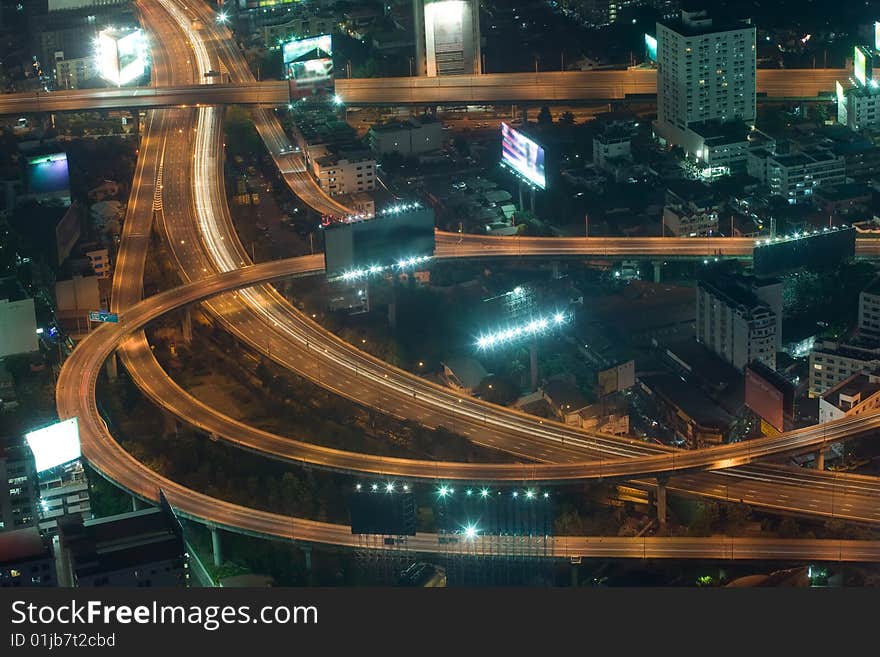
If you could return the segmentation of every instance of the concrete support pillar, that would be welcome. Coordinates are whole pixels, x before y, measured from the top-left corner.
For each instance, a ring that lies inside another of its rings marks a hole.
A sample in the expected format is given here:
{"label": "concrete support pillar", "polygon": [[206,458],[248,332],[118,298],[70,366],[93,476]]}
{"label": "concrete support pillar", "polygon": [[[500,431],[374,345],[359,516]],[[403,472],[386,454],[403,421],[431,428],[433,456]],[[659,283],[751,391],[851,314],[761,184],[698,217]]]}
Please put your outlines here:
{"label": "concrete support pillar", "polygon": [[190,308],[186,308],[184,311],[184,315],[182,323],[182,342],[189,345],[192,341],[192,317]]}
{"label": "concrete support pillar", "polygon": [[820,449],[816,451],[815,458],[815,468],[818,470],[825,470],[825,449]]}
{"label": "concrete support pillar", "polygon": [[304,556],[305,563],[305,567],[307,572],[311,572],[312,568],[312,550],[311,546],[307,545],[301,545],[300,548]]}
{"label": "concrete support pillar", "polygon": [[658,520],[660,528],[666,528],[667,503],[667,498],[666,481],[663,479],[657,478],[656,501]]}
{"label": "concrete support pillar", "polygon": [[524,211],[523,192],[523,185],[521,181],[518,185],[519,199],[519,205],[520,211]]}
{"label": "concrete support pillar", "polygon": [[571,563],[571,587],[577,588],[579,584],[579,563]]}
{"label": "concrete support pillar", "polygon": [[146,507],[141,500],[135,496],[131,496],[132,504],[132,511],[138,511]]}
{"label": "concrete support pillar", "polygon": [[521,109],[521,116],[522,122],[524,126],[528,121],[528,106],[522,104]]}
{"label": "concrete support pillar", "polygon": [[653,279],[654,283],[661,283],[661,263],[657,261],[652,263],[653,267]]}
{"label": "concrete support pillar", "polygon": [[220,530],[216,527],[210,527],[211,532],[212,544],[213,559],[215,567],[220,567],[223,563],[223,558],[221,541]]}
{"label": "concrete support pillar", "polygon": [[532,188],[530,188],[530,210],[533,216],[534,214],[535,216],[535,190],[532,186]]}
{"label": "concrete support pillar", "polygon": [[529,349],[530,359],[530,389],[533,393],[538,388],[538,370],[537,347],[537,343],[533,341],[530,345]]}
{"label": "concrete support pillar", "polygon": [[116,381],[118,374],[118,361],[117,357],[116,352],[113,352],[109,358],[107,359],[105,367],[107,376],[109,381]]}

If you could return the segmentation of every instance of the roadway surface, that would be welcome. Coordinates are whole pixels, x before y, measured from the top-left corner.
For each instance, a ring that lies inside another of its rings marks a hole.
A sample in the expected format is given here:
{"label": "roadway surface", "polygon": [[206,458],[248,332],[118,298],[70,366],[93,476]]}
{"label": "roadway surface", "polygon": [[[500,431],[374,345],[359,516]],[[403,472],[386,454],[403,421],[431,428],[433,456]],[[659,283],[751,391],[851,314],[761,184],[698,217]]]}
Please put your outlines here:
{"label": "roadway surface", "polygon": [[4,94],[0,95],[0,115],[51,112],[126,109],[139,109],[163,107],[233,104],[279,106],[289,103],[289,86],[285,80],[228,84],[191,84],[180,86],[142,87],[125,87],[106,89],[80,90],[67,90],[47,92]]}
{"label": "roadway surface", "polygon": [[[356,547],[363,547],[363,539],[350,533],[350,527],[295,518],[236,505],[193,491],[154,472],[129,455],[114,439],[100,415],[95,402],[95,385],[104,361],[130,331],[136,331],[156,316],[180,306],[182,296],[189,300],[220,293],[234,285],[241,286],[286,275],[290,261],[276,262],[241,268],[158,294],[132,306],[121,316],[119,324],[103,324],[91,333],[71,355],[62,369],[57,387],[59,417],[79,416],[83,453],[91,464],[127,491],[145,499],[157,501],[161,491],[181,515],[220,527],[259,536]],[[574,556],[617,558],[679,558],[880,561],[880,542],[850,541],[709,538],[705,539],[560,537],[552,541],[547,555],[563,558]],[[449,545],[440,545],[438,535],[421,534],[407,540],[406,549],[421,552],[443,553],[450,550]],[[471,554],[491,554],[503,543],[459,538]]]}
{"label": "roadway surface", "polygon": [[[601,101],[620,99],[634,95],[656,95],[656,71],[649,69],[612,70],[466,75],[430,78],[422,77],[339,79],[335,81],[335,92],[348,105],[370,105],[435,104],[448,105],[502,102]],[[823,92],[834,92],[836,80],[846,80],[849,76],[847,69],[758,69],[756,77],[757,93],[773,99],[815,99]]]}
{"label": "roadway surface", "polygon": [[[439,78],[376,78],[335,80],[336,93],[349,105],[458,104],[498,102],[611,100],[633,95],[656,95],[656,75],[653,70],[633,69],[628,70],[494,74],[455,76]],[[71,111],[154,108],[158,107],[233,104],[280,106],[289,103],[289,86],[287,81],[257,81],[239,69],[236,76],[239,81],[229,84],[200,84],[196,82],[181,86],[125,87],[101,89],[4,94],[0,96],[0,115]],[[833,91],[836,79],[847,79],[846,69],[810,69],[772,70],[758,69],[757,74],[757,92],[773,99],[817,98],[820,93]],[[227,49],[227,56],[234,46],[224,42],[216,47]]]}
{"label": "roadway surface", "polygon": [[[208,134],[203,138],[199,137],[204,143],[205,145],[209,145],[216,142],[216,134],[212,138],[210,130],[202,131],[203,125],[202,127],[201,122],[198,127],[195,128],[195,134],[200,135],[206,133]],[[172,139],[174,144],[182,147],[183,144],[188,143],[188,140],[178,139]],[[165,190],[165,186],[163,186],[163,191],[161,200],[161,204],[164,206],[167,201]],[[183,133],[188,133],[190,130],[184,130],[182,126],[176,130],[178,130],[178,134]],[[201,201],[196,200],[195,204],[197,211],[204,199]],[[215,239],[220,242],[224,241],[223,240],[223,235],[215,236]],[[211,110],[199,110],[200,113],[204,113],[206,117]],[[184,156],[182,159],[174,160],[181,163],[186,161],[188,158]],[[214,157],[213,160],[214,162],[212,166],[216,166],[218,158]],[[197,164],[194,170],[194,174],[201,166]],[[205,172],[209,172],[212,170],[210,165],[205,170]],[[196,183],[192,186],[197,190],[200,185]],[[175,180],[178,176],[178,171],[175,167]],[[173,128],[165,135],[169,134],[173,135]],[[235,295],[226,295],[231,297],[234,299],[238,297]],[[220,185],[222,189],[222,177],[220,177]],[[59,393],[59,400],[60,400],[62,396],[61,390]],[[155,494],[150,496],[151,499],[155,499]],[[196,196],[198,200],[199,192],[196,192],[195,196]],[[145,473],[141,472],[142,477],[147,475]],[[211,157],[204,160],[210,162]],[[61,402],[59,402],[59,411],[61,407]],[[112,443],[112,436],[108,438]],[[834,493],[834,489],[832,487],[832,497]],[[201,158],[196,157],[196,162]],[[217,504],[219,505],[223,504],[218,501]],[[210,520],[210,518],[204,517],[202,518]],[[100,368],[100,361],[98,364],[98,368]],[[832,509],[833,507],[833,496],[832,498]],[[210,206],[204,206],[209,209],[210,209]],[[206,240],[212,242],[215,240]],[[221,204],[225,206],[225,202]],[[141,471],[144,468],[141,466]],[[167,215],[169,213],[162,213]],[[319,370],[319,377],[320,375],[320,368]],[[115,476],[111,478],[116,479]],[[134,491],[136,489],[129,489]],[[191,224],[191,220],[188,222]],[[76,350],[80,352],[80,349]],[[83,350],[84,352],[89,350]],[[236,310],[241,310],[240,308]],[[208,123],[210,124],[210,120]],[[227,256],[229,255],[227,252]],[[618,443],[621,441],[617,441]],[[161,164],[160,167],[161,170]],[[183,186],[186,187],[186,185]],[[308,349],[308,343],[307,346]],[[217,518],[214,519],[217,520]]]}

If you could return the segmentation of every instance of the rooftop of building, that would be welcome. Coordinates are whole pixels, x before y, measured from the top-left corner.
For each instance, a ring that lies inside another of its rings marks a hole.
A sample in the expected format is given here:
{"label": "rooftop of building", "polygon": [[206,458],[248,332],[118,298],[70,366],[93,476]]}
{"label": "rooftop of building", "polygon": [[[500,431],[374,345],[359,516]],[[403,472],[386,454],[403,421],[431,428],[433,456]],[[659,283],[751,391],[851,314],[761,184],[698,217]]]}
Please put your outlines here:
{"label": "rooftop of building", "polygon": [[50,557],[52,552],[41,536],[37,526],[23,529],[0,532],[0,564],[12,563]]}
{"label": "rooftop of building", "polygon": [[854,374],[826,392],[821,396],[824,401],[844,410],[840,405],[842,395],[851,398],[858,396],[860,402],[864,401],[870,397],[880,392],[880,371],[875,370],[870,373],[861,372]]}
{"label": "rooftop of building", "polygon": [[868,197],[872,195],[871,187],[864,183],[854,182],[837,185],[818,187],[814,192],[814,196],[819,196],[828,201],[844,201],[850,199]]}
{"label": "rooftop of building", "polygon": [[576,385],[564,378],[554,377],[545,382],[542,388],[544,395],[557,407],[564,413],[576,412],[588,406],[589,402]]}
{"label": "rooftop of building", "polygon": [[834,355],[851,359],[864,361],[880,359],[880,345],[877,341],[861,337],[857,338],[846,343],[837,342],[829,340],[820,340],[816,342],[813,348],[813,353],[821,354]]}
{"label": "rooftop of building", "polygon": [[709,277],[699,280],[698,286],[717,296],[724,298],[730,305],[751,308],[767,305],[759,299],[751,289],[751,282],[744,277],[721,275]]}
{"label": "rooftop of building", "polygon": [[181,556],[184,549],[182,538],[178,534],[174,525],[175,521],[163,508],[153,507],[147,509],[96,519],[82,521],[81,517],[66,518],[61,524],[62,540],[71,551],[78,576],[87,576],[102,572],[113,572],[139,564],[173,559]]}
{"label": "rooftop of building", "polygon": [[391,120],[381,124],[375,125],[370,128],[371,132],[379,133],[388,132],[394,132],[402,130],[408,130],[417,129],[425,125],[440,123],[438,119],[429,115],[419,115],[421,116],[411,117],[406,120]]}
{"label": "rooftop of building", "polygon": [[453,357],[445,360],[443,365],[451,371],[467,389],[475,389],[489,374],[483,366],[477,359],[471,357],[463,356],[461,357]]}
{"label": "rooftop of building", "polygon": [[705,10],[695,11],[682,10],[679,17],[659,20],[658,23],[686,37],[692,37],[745,29],[756,29],[749,21],[712,17]]}
{"label": "rooftop of building", "polygon": [[640,380],[652,391],[665,398],[701,426],[709,428],[725,429],[731,426],[735,418],[696,386],[683,380],[679,375],[662,373],[640,376]]}
{"label": "rooftop of building", "polygon": [[315,162],[320,166],[325,167],[345,163],[355,163],[374,160],[375,158],[372,152],[366,149],[349,149],[341,148],[320,157],[315,158]]}
{"label": "rooftop of building", "polygon": [[698,122],[689,124],[688,127],[691,131],[699,135],[706,141],[712,145],[724,143],[746,142],[751,129],[745,122],[739,121],[719,121],[713,120],[709,121]]}

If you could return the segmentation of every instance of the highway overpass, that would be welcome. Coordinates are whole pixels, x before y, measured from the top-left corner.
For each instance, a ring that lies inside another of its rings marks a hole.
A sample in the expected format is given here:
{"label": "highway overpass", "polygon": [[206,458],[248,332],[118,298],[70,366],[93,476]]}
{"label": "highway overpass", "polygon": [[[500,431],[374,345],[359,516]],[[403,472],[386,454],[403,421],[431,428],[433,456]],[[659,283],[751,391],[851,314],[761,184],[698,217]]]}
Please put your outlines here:
{"label": "highway overpass", "polygon": [[[391,78],[341,79],[336,81],[336,92],[348,105],[465,104],[499,102],[510,103],[616,100],[635,95],[656,95],[656,73],[652,70],[634,69],[622,71],[604,71],[493,74],[436,78]],[[72,111],[126,109],[233,104],[280,106],[289,103],[289,87],[286,81],[249,82],[227,84],[201,84],[161,87],[139,87],[4,94],[0,96],[0,115]],[[834,90],[834,81],[847,77],[844,69],[798,69],[794,70],[758,70],[758,93],[774,99],[810,99]]]}
{"label": "highway overpass", "polygon": [[[416,77],[348,79],[337,79],[335,83],[336,92],[347,105],[454,105],[488,103],[520,103],[598,101],[620,100],[627,97],[656,95],[656,71],[652,69],[612,70],[492,74],[437,77]],[[824,92],[833,93],[837,79],[845,80],[849,75],[847,69],[758,69],[756,79],[757,93],[771,99],[816,99]]]}
{"label": "highway overpass", "polygon": [[0,95],[0,115],[10,115],[52,112],[125,109],[141,109],[165,107],[235,104],[267,106],[286,105],[289,101],[289,87],[287,81],[268,81],[226,84],[194,84],[179,86],[153,87],[124,87],[108,89],[81,90],[4,94]]}
{"label": "highway overpass", "polygon": [[[94,380],[103,360],[100,353],[106,345],[102,340],[107,337],[107,329],[103,326],[94,333],[103,332],[102,339],[94,343],[93,348],[83,349],[81,345],[68,362],[72,367],[59,382],[58,393],[59,411],[63,418],[62,406],[69,411],[78,409],[82,424],[83,448],[88,459],[104,474],[133,494],[156,501],[160,489],[165,491],[170,501],[182,514],[218,527],[225,527],[239,532],[299,540],[351,545],[360,540],[352,536],[348,527],[340,525],[332,525],[272,514],[233,505],[187,489],[157,475],[125,453],[109,433],[97,411],[94,398]],[[225,225],[227,218],[223,217],[216,225],[207,221],[209,216],[214,217],[224,208],[214,207],[214,196],[223,197],[222,182],[219,190],[211,189],[212,154],[218,146],[216,119],[210,116],[213,110],[199,110],[198,130],[182,130],[186,134],[197,135],[194,149],[197,155],[194,162],[181,141],[168,138],[178,131],[172,130],[175,121],[158,128],[157,137],[162,137],[162,144],[156,154],[159,177],[164,166],[162,150],[174,157],[164,162],[168,171],[176,170],[178,162],[194,163],[194,176],[193,189],[198,207],[205,210],[197,217],[181,216],[180,227],[174,227],[174,234],[184,236],[188,251],[193,242],[190,233],[183,233],[184,218],[192,224],[194,219],[205,223],[205,235],[212,249],[218,248],[225,238],[231,237]],[[608,549],[617,555],[638,558],[654,557],[663,559],[663,553],[681,558],[692,558],[702,554],[707,558],[749,558],[740,556],[730,557],[723,544],[683,547],[674,547],[672,542],[661,539],[661,545],[633,542]],[[862,544],[846,547],[847,557],[843,553],[843,542],[826,542],[795,549],[794,543],[764,541],[761,547],[747,548],[753,554],[772,553],[789,555],[782,558],[821,558],[820,553],[832,560],[847,559],[862,560]],[[197,253],[186,254],[180,249],[174,257],[193,262],[184,274],[187,279],[194,280],[193,275],[203,270],[193,264],[203,264],[206,272],[210,269],[207,279],[212,279],[215,269],[237,268],[241,254],[234,252],[216,252],[207,261]],[[172,191],[173,183],[178,177],[169,176],[166,180],[165,189],[158,199],[172,207],[192,207],[191,200],[183,190]],[[239,293],[238,298],[247,298],[260,309],[259,317],[268,330],[273,324],[273,317],[282,318],[273,307],[259,305],[264,300],[273,306],[277,303],[270,297],[252,297],[250,293]],[[583,537],[579,539],[565,539],[567,554],[571,556],[582,556],[571,549],[592,549],[595,538]],[[433,551],[438,549],[437,536],[423,535],[412,540],[411,545],[419,550]],[[132,315],[123,312],[123,334],[136,328],[137,322],[129,321],[145,308],[139,303],[137,308],[131,307]],[[234,305],[217,305],[223,311],[220,316],[235,317],[247,308]],[[242,262],[245,276],[239,281],[243,286],[259,279],[266,273],[261,271],[256,279],[249,278],[254,272]],[[722,499],[731,499],[724,483],[716,482],[714,495]],[[158,299],[154,297],[144,303],[161,313],[155,304],[161,305],[169,300],[165,297]],[[196,53],[199,65],[203,70],[208,59],[207,53],[200,54],[197,48]],[[339,346],[328,343],[334,351],[332,358],[347,358],[346,353],[338,351]],[[223,39],[213,38],[207,41],[214,47],[226,46]],[[285,337],[293,348],[300,336],[292,333]],[[140,276],[130,281],[131,289],[135,294],[140,284]],[[801,485],[814,491],[824,485],[813,482]],[[386,364],[385,373],[397,377],[402,375]],[[215,280],[203,280],[192,285],[212,286]],[[295,189],[304,182],[298,178],[288,180]],[[355,354],[355,368],[359,362],[366,362],[363,354]],[[834,486],[831,490],[831,514],[834,515]],[[149,199],[148,189],[143,189],[144,207]],[[161,5],[172,6],[175,0],[161,0]],[[595,556],[610,556],[610,552],[595,551]],[[181,115],[184,125],[193,120]],[[279,347],[273,341],[272,348],[273,356]],[[743,479],[755,476],[748,472],[743,472]],[[150,174],[146,174],[143,182],[150,183]],[[572,548],[576,541],[582,541],[582,546]],[[245,79],[244,74],[236,74],[235,79]],[[838,514],[843,506],[838,496]],[[192,234],[199,241],[200,230]],[[340,366],[341,377],[347,376]],[[239,276],[241,270],[237,270],[232,276]],[[453,409],[451,417],[455,418],[457,411]],[[170,38],[161,40],[170,44]],[[275,321],[274,326],[279,328],[279,322]],[[290,330],[290,325],[285,325],[285,330]],[[268,350],[268,340],[263,347]],[[846,483],[847,488],[856,484]],[[234,294],[225,297],[237,298]],[[175,45],[182,43],[178,38]],[[191,9],[195,3],[188,3]],[[239,244],[235,250],[241,251]],[[254,340],[257,333],[250,336]],[[625,441],[617,441],[622,446]],[[173,303],[181,301],[178,297]],[[140,254],[134,258],[140,260]],[[815,473],[823,476],[827,473]]]}

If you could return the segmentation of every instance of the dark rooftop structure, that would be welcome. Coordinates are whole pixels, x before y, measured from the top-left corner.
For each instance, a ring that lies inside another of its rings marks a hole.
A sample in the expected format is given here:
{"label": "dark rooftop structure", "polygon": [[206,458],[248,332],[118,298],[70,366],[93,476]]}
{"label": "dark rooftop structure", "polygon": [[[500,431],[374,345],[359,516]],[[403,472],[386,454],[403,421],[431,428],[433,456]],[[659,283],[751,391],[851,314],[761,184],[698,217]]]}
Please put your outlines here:
{"label": "dark rooftop structure", "polygon": [[745,21],[729,19],[720,19],[711,17],[706,10],[683,9],[679,18],[659,20],[659,23],[686,37],[694,37],[712,33],[739,30],[751,27],[750,21]]}
{"label": "dark rooftop structure", "polygon": [[45,557],[52,554],[47,544],[41,536],[37,527],[27,528],[0,533],[0,567],[7,564]]}
{"label": "dark rooftop structure", "polygon": [[84,521],[78,516],[65,518],[60,524],[62,545],[69,551],[71,568],[77,585],[121,585],[138,586],[183,585],[183,570],[186,550],[179,524],[169,508],[155,507],[108,517]]}

